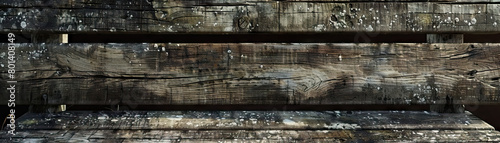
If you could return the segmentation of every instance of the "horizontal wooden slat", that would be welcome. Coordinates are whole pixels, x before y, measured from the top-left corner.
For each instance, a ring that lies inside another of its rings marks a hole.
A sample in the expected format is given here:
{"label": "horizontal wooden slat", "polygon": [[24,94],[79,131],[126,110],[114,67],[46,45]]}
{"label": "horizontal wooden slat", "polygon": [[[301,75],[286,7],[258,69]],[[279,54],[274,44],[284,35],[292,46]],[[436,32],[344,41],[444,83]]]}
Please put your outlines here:
{"label": "horizontal wooden slat", "polygon": [[97,113],[85,112],[67,112],[52,114],[39,114],[29,113],[17,119],[18,127],[17,134],[12,136],[0,131],[0,140],[6,140],[16,142],[99,142],[143,142],[147,141],[176,142],[191,142],[195,141],[214,142],[218,141],[245,142],[304,142],[309,141],[313,142],[354,141],[403,142],[407,141],[416,142],[429,141],[448,142],[500,141],[500,133],[484,122],[478,119],[468,112],[459,114],[440,113],[420,111],[328,111],[321,112],[301,111],[174,111],[167,112],[149,111],[123,111],[121,112],[101,112]]}
{"label": "horizontal wooden slat", "polygon": [[34,131],[22,131],[11,140],[2,136],[0,141],[7,142],[122,142],[126,143],[135,142],[221,142],[496,142],[500,141],[500,132],[489,130],[318,130],[314,131],[292,130],[267,130],[263,131],[247,130],[202,130],[198,131],[160,130],[120,130],[116,131],[110,130],[38,130]]}
{"label": "horizontal wooden slat", "polygon": [[[158,44],[18,44],[16,51],[17,55],[16,68],[17,91],[16,104],[99,104],[104,105],[127,104],[137,105],[196,104],[379,104],[444,104],[452,102],[462,104],[477,104],[498,103],[500,68],[500,44],[494,44],[222,44]],[[2,72],[2,79],[7,80],[7,62],[1,61],[4,66],[0,68]],[[8,86],[2,81],[0,87],[4,89]],[[2,95],[7,95],[7,90],[1,90]],[[8,96],[1,96],[1,100],[7,100]]]}
{"label": "horizontal wooden slat", "polygon": [[238,0],[229,2],[216,0],[203,1],[199,0],[187,1],[168,1],[164,0],[158,1],[133,0],[99,1],[80,0],[76,1],[31,1],[27,2],[7,1],[0,4],[4,8],[0,10],[0,25],[3,32],[21,31],[25,32],[42,31],[67,32],[193,32],[234,32],[238,33],[255,32],[389,32],[451,32],[455,33],[472,32],[499,32],[500,5],[492,1],[472,1],[460,0],[455,3],[448,1],[422,2],[387,2],[323,1],[256,1]]}
{"label": "horizontal wooden slat", "polygon": [[451,113],[441,113],[422,111],[325,111],[321,112],[307,111],[127,111],[117,112],[103,111],[98,113],[74,111],[54,114],[40,113],[27,113],[17,120],[20,130],[63,130],[67,129],[76,130],[164,130],[270,130],[341,130],[346,129],[369,130],[385,129],[392,130],[400,130],[404,129],[413,130],[438,129],[445,130],[494,130],[494,128],[468,112],[459,114]]}
{"label": "horizontal wooden slat", "polygon": [[[457,4],[466,3],[497,3],[499,0],[182,0],[183,4],[196,5],[224,5],[222,6],[264,2],[312,2],[323,3],[327,2],[332,3],[361,2],[398,2],[402,3],[415,2],[425,2]],[[102,5],[117,6],[131,6],[135,3],[146,5],[151,3],[151,1],[131,0],[120,0],[116,1],[96,0],[42,0],[20,1],[10,0],[4,0],[0,4],[5,7],[11,7],[15,8],[24,7],[44,7],[67,8],[75,8],[75,6],[81,7],[88,6],[98,6]],[[156,0],[157,3],[165,3],[171,0]],[[137,6],[141,8],[141,5]],[[180,0],[173,0],[178,1]]]}
{"label": "horizontal wooden slat", "polygon": [[[107,0],[37,0],[25,1],[7,0],[3,0],[0,4],[5,7],[11,7],[15,8],[24,7],[43,7],[66,8],[73,8],[78,7],[91,6],[87,8],[95,7],[103,5],[116,6],[127,6],[132,7],[132,4],[144,4],[136,7],[142,8],[147,5],[152,3],[151,1],[131,0],[105,1]],[[192,5],[220,5],[224,6],[229,5],[235,5],[252,3],[265,2],[312,2],[323,3],[327,2],[332,3],[360,2],[398,2],[402,3],[413,2],[424,2],[460,4],[461,3],[497,3],[499,0],[183,0],[182,3]],[[157,3],[165,3],[171,0],[156,0]],[[173,0],[178,1],[180,0]]]}

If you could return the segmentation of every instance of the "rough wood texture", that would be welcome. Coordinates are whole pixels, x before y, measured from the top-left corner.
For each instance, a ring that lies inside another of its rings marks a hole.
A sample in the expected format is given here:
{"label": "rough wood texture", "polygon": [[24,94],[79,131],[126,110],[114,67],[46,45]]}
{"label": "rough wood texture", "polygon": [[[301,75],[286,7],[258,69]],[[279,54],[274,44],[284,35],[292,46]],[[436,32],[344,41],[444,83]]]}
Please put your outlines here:
{"label": "rough wood texture", "polygon": [[0,9],[0,30],[5,31],[45,31],[68,32],[363,32],[482,32],[500,32],[498,25],[500,16],[500,4],[487,2],[499,2],[495,0],[474,1],[470,0],[437,0],[430,2],[417,2],[423,0],[405,0],[398,2],[363,2],[346,0],[342,1],[297,1],[237,0],[233,1],[209,0],[176,0],[172,1],[162,0],[149,1],[145,0],[118,0],[114,1],[96,0],[36,0],[25,2],[7,0],[0,3],[5,8]]}
{"label": "rough wood texture", "polygon": [[[133,106],[140,104],[156,105],[177,104],[444,104],[448,103],[465,104],[479,104],[498,103],[500,70],[500,44],[177,44],[21,44],[17,46],[18,60],[16,64],[18,85],[16,104],[95,104],[108,105],[125,104]],[[0,67],[2,78],[6,78],[6,67]],[[0,87],[6,89],[5,83],[1,82]],[[6,100],[7,96],[0,96],[1,100]],[[2,94],[6,94],[6,90],[1,90]]]}
{"label": "rough wood texture", "polygon": [[428,129],[455,130],[495,130],[492,126],[474,116],[468,112],[460,114],[416,111],[326,111],[322,112],[304,111],[146,111],[125,111],[117,112],[103,111],[98,113],[74,111],[54,114],[40,113],[28,113],[18,120],[19,129],[40,130],[63,129],[80,130],[110,130],[114,129],[127,130],[215,130],[297,130],[305,129],[314,130],[333,130],[354,129],[360,130],[395,129],[402,130],[404,129],[413,130],[417,129],[422,130]]}
{"label": "rough wood texture", "polygon": [[187,131],[175,130],[36,130],[32,131],[20,131],[12,140],[4,135],[0,137],[0,142],[73,142],[77,143],[82,142],[111,142],[115,143],[146,142],[205,142],[209,143],[228,142],[496,142],[500,141],[500,133],[492,130],[313,130],[232,130],[191,130]]}
{"label": "rough wood texture", "polygon": [[470,113],[456,114],[441,114],[432,112],[412,111],[329,111],[321,112],[299,111],[212,111],[194,112],[190,111],[182,112],[158,112],[128,111],[126,112],[102,112],[98,113],[84,112],[69,112],[54,114],[28,114],[18,119],[20,130],[15,136],[6,135],[4,131],[0,133],[0,140],[9,140],[11,136],[14,142],[42,141],[61,142],[105,142],[142,142],[146,141],[179,142],[205,141],[210,142],[224,141],[239,142],[313,142],[366,141],[370,142],[374,141],[383,142],[391,141],[396,142],[410,141],[415,142],[429,141],[448,142],[500,141],[500,133],[484,122],[479,120]]}

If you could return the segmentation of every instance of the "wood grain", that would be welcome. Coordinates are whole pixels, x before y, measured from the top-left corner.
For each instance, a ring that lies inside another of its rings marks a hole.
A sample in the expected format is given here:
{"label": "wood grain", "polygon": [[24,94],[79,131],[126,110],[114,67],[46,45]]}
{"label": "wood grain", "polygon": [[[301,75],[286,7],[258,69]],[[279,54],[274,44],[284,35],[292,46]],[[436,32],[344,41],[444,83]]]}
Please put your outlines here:
{"label": "wood grain", "polygon": [[97,113],[93,113],[89,111],[74,111],[53,114],[43,113],[27,113],[17,120],[20,130],[92,130],[305,130],[344,130],[348,129],[365,130],[378,130],[382,129],[407,130],[425,130],[430,129],[453,130],[494,130],[494,128],[475,116],[468,112],[458,114],[452,113],[441,113],[422,111],[309,111],[115,111],[101,111]]}
{"label": "wood grain", "polygon": [[136,142],[225,142],[427,142],[431,141],[438,142],[495,142],[500,141],[500,135],[497,131],[487,130],[317,130],[313,131],[307,130],[267,130],[263,131],[255,130],[193,130],[188,131],[174,130],[101,130],[35,130],[33,131],[20,131],[18,136],[12,138],[12,140],[3,136],[0,137],[0,141],[7,142],[121,142],[125,143]]}
{"label": "wood grain", "polygon": [[[174,43],[168,44],[82,44],[19,44],[17,49],[16,78],[18,82],[16,104],[54,104],[147,105],[164,105],[173,104],[188,105],[233,104],[410,104],[496,104],[500,95],[499,85],[500,44],[333,44],[181,44]],[[7,76],[7,67],[0,68],[4,80]],[[6,84],[2,82],[0,88],[6,88]],[[1,90],[2,94],[6,94],[6,90]],[[3,95],[1,100],[8,100]]]}
{"label": "wood grain", "polygon": [[0,5],[6,8],[0,9],[0,26],[3,32],[30,32],[37,31],[70,33],[79,32],[122,32],[126,33],[135,32],[152,32],[156,33],[171,32],[245,33],[252,32],[423,32],[432,33],[441,32],[445,33],[486,32],[499,32],[500,4],[495,0],[483,0],[479,1],[467,0],[433,0],[429,1],[415,0],[379,0],[384,2],[372,2],[353,0],[331,1],[308,1],[240,0],[230,1],[210,0],[206,1],[196,0],[176,0],[172,1],[162,0],[149,1],[145,0],[118,0],[114,1],[96,0],[37,0],[26,2],[19,2],[12,0],[7,0],[0,3]]}
{"label": "wood grain", "polygon": [[[30,113],[18,119],[19,127],[18,133],[14,136],[8,135],[4,132],[0,132],[0,140],[19,142],[134,142],[215,142],[219,141],[236,142],[342,142],[350,141],[359,142],[425,142],[429,141],[446,142],[491,142],[500,141],[500,133],[484,122],[478,119],[468,112],[460,114],[445,114],[432,112],[416,111],[328,111],[321,112],[303,111],[174,111],[167,112],[149,111],[134,111],[116,112],[104,111],[99,113],[85,112],[68,112],[52,114],[36,114]],[[171,125],[180,128],[164,128]],[[208,130],[209,126],[216,127]]]}

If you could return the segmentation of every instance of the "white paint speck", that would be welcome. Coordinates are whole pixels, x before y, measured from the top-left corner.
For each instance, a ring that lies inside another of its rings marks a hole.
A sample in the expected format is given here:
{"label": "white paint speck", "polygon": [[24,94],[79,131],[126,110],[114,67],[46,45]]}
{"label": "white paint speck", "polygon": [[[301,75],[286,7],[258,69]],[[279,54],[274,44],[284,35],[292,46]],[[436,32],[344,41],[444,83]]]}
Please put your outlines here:
{"label": "white paint speck", "polygon": [[25,28],[27,25],[25,21],[22,21],[20,24],[22,28]]}
{"label": "white paint speck", "polygon": [[285,125],[298,125],[298,123],[292,120],[288,119],[284,119],[283,122]]}
{"label": "white paint speck", "polygon": [[263,65],[258,66],[261,68],[263,68]]}
{"label": "white paint speck", "polygon": [[372,26],[370,25],[365,29],[368,31],[373,31],[374,30]]}
{"label": "white paint speck", "polygon": [[325,29],[325,26],[322,24],[320,24],[316,26],[315,25],[314,30],[317,32],[321,31]]}

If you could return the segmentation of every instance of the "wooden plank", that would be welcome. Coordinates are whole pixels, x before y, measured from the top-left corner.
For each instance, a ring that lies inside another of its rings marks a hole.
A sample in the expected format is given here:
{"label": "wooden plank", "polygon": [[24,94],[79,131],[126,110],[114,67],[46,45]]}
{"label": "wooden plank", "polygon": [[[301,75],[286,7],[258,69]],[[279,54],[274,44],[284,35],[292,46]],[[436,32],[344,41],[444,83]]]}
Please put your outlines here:
{"label": "wooden plank", "polygon": [[[58,130],[54,133],[50,135],[50,130],[37,130],[33,131],[21,131],[11,140],[1,135],[0,141],[17,142],[128,142],[222,142],[430,142],[495,142],[500,141],[500,133],[492,130],[317,130],[313,131],[307,130],[267,130],[263,131],[255,130],[202,130],[198,131],[194,130],[187,131],[171,130],[119,130],[115,131],[111,130]],[[29,137],[34,135],[40,135],[45,137]]]}
{"label": "wooden plank", "polygon": [[[107,105],[126,104],[130,105],[209,104],[447,104],[482,104],[497,103],[500,95],[499,80],[500,44],[280,44],[158,44],[17,44],[16,79],[18,83],[16,104],[96,104]],[[7,76],[7,68],[3,62],[4,66],[0,68],[4,80]],[[6,83],[2,82],[0,88],[6,88]],[[6,96],[1,96],[1,100],[8,100]],[[1,93],[6,95],[7,90],[2,90]]]}
{"label": "wooden plank", "polygon": [[[13,8],[22,7],[45,7],[68,8],[73,8],[76,6],[80,7],[87,6],[94,6],[109,5],[109,7],[120,6],[127,6],[131,7],[135,4],[141,4],[145,6],[152,3],[150,1],[144,2],[139,1],[141,0],[121,0],[114,2],[107,1],[103,0],[62,0],[58,1],[54,0],[36,0],[26,1],[4,0],[0,4],[5,7],[15,7]],[[244,3],[263,2],[276,2],[276,0],[233,0],[229,1],[221,0],[185,0],[182,2],[186,4],[197,5],[231,5]],[[412,2],[422,2],[445,3],[454,3],[458,4],[465,3],[495,3],[499,0],[373,0],[370,2],[399,2],[403,3]],[[279,0],[285,2],[346,2],[368,2],[365,0]],[[168,0],[159,0],[156,2],[161,3],[165,2]],[[141,5],[138,6],[141,7]]]}
{"label": "wooden plank", "polygon": [[[28,113],[18,119],[18,131],[16,135],[9,135],[5,132],[0,132],[0,140],[7,140],[11,142],[94,142],[143,142],[147,141],[164,142],[185,142],[204,141],[208,142],[221,141],[235,141],[252,142],[256,141],[271,142],[297,142],[312,141],[316,142],[349,141],[364,141],[401,142],[410,141],[414,142],[429,141],[445,142],[462,141],[474,142],[483,141],[500,141],[500,133],[484,122],[478,119],[469,112],[458,114],[440,113],[421,111],[326,111],[322,112],[302,111],[154,111],[96,112],[79,111],[81,112],[67,112],[52,114],[46,113],[42,114]],[[165,128],[165,126],[177,126],[177,128]],[[206,128],[210,125],[214,128]]]}
{"label": "wooden plank", "polygon": [[72,111],[74,112],[64,112],[52,114],[44,113],[27,113],[17,120],[19,130],[344,130],[348,129],[365,130],[430,130],[434,129],[447,130],[494,130],[494,128],[468,112],[456,114],[454,113],[441,113],[422,111],[323,111],[325,112],[313,111],[124,111],[118,112],[102,111],[98,113]]}
{"label": "wooden plank", "polygon": [[[109,7],[120,6],[127,6],[132,7],[134,3],[142,4],[145,6],[152,3],[150,1],[144,2],[139,1],[141,0],[120,0],[116,2],[105,1],[103,0],[62,0],[58,1],[54,0],[37,0],[25,1],[5,0],[0,3],[2,6],[15,8],[20,7],[45,7],[68,8],[73,8],[76,6],[80,7],[87,6],[94,6],[109,5]],[[193,5],[231,5],[244,3],[265,2],[275,2],[278,0],[233,0],[229,1],[221,0],[184,0],[183,3]],[[373,0],[370,2],[399,2],[403,3],[412,2],[423,2],[459,4],[464,3],[495,3],[499,0]],[[364,2],[368,2],[365,0],[279,0],[285,2],[342,2],[357,2],[355,3]],[[168,0],[159,0],[156,2],[161,3],[165,2]],[[138,6],[141,7],[141,5]]]}
{"label": "wooden plank", "polygon": [[457,32],[461,33],[470,32],[499,32],[497,16],[499,12],[491,9],[500,5],[492,1],[485,0],[481,1],[450,1],[416,2],[412,0],[395,2],[391,1],[378,3],[374,2],[347,1],[288,1],[246,0],[224,1],[214,0],[202,1],[198,0],[184,1],[177,0],[173,1],[157,0],[151,2],[142,0],[93,1],[87,0],[42,1],[18,2],[10,0],[0,3],[4,8],[0,10],[0,26],[3,32],[30,32],[39,31],[62,32],[126,32],[205,32],[234,33],[257,32],[406,32]]}

